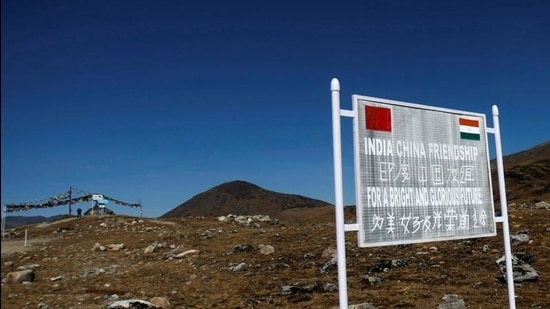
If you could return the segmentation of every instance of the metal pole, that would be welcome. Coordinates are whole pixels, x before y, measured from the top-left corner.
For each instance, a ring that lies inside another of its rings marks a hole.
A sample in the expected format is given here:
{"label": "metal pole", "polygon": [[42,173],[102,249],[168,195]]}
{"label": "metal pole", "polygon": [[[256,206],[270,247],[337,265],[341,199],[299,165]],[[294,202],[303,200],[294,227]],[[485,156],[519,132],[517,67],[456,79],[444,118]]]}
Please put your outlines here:
{"label": "metal pole", "polygon": [[343,200],[342,159],[341,140],[341,126],[340,103],[340,84],[337,78],[333,78],[331,82],[332,112],[333,136],[334,177],[335,201],[335,214],[336,226],[337,248],[338,279],[339,301],[340,309],[348,308],[347,281],[346,256],[345,245],[345,234]]}
{"label": "metal pole", "polygon": [[69,215],[71,215],[72,211],[72,187],[70,187],[69,190]]}
{"label": "metal pole", "polygon": [[6,214],[6,207],[7,209],[6,205],[3,209],[2,218],[2,223],[1,221],[2,227],[2,239],[6,238],[5,237],[5,230]]}
{"label": "metal pole", "polygon": [[508,218],[506,193],[503,163],[502,156],[502,151],[500,135],[499,118],[499,111],[497,106],[493,105],[492,109],[494,130],[498,178],[502,221],[505,252],[506,270],[506,275],[508,290],[509,308],[516,309],[515,298],[513,271],[512,256],[510,240],[510,234]]}

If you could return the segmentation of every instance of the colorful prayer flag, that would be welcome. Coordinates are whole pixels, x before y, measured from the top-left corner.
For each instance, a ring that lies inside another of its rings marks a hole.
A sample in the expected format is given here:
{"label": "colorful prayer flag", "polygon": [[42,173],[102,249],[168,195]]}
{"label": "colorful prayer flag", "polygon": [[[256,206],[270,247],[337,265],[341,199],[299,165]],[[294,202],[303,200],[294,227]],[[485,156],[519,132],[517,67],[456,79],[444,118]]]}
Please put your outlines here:
{"label": "colorful prayer flag", "polygon": [[460,134],[461,139],[476,140],[480,140],[480,133],[479,120],[473,119],[463,118],[459,118]]}
{"label": "colorful prayer flag", "polygon": [[366,105],[365,108],[366,130],[374,130],[390,132],[392,131],[391,109],[389,108],[374,106],[370,106]]}

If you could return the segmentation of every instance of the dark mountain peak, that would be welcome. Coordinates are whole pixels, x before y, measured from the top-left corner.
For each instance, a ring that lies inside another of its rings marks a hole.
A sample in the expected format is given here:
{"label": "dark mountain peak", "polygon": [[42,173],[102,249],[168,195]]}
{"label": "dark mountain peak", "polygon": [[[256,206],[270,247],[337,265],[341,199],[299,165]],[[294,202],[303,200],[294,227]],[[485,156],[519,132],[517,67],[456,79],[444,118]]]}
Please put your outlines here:
{"label": "dark mountain peak", "polygon": [[331,205],[329,203],[299,195],[281,193],[264,189],[254,184],[241,180],[237,180],[223,183],[196,195],[192,198],[160,217],[163,218],[188,216],[217,216],[231,214],[240,215],[263,214],[278,216],[283,210],[297,208],[311,208]]}
{"label": "dark mountain peak", "polygon": [[228,194],[236,198],[242,199],[243,198],[251,198],[260,194],[264,191],[267,191],[254,184],[241,180],[236,180],[224,183],[223,183],[208,190],[207,193],[211,193]]}

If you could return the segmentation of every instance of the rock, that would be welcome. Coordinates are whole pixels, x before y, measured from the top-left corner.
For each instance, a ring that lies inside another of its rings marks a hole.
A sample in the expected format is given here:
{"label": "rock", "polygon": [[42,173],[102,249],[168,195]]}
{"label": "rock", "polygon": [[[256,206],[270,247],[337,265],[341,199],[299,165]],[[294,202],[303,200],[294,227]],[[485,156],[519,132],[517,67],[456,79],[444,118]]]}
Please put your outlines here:
{"label": "rock", "polygon": [[103,309],[161,309],[161,307],[159,307],[154,304],[153,303],[142,300],[136,299],[132,299],[128,300],[124,300],[116,301],[104,307]]}
{"label": "rock", "polygon": [[154,243],[150,245],[146,248],[145,247],[144,254],[148,254],[153,253],[156,249],[158,245],[157,241],[156,243],[155,241]]}
{"label": "rock", "polygon": [[[515,256],[512,256],[513,276],[514,282],[537,281],[539,276],[537,271],[530,265],[524,261]],[[505,281],[507,281],[506,264],[506,260],[504,255],[496,261],[496,262],[503,276]]]}
{"label": "rock", "polygon": [[152,298],[151,298],[150,302],[156,306],[164,309],[165,308],[170,308],[170,303],[166,297],[154,297]]}
{"label": "rock", "polygon": [[105,247],[96,242],[92,248],[91,250],[92,252],[99,251],[105,251],[106,249]]}
{"label": "rock", "polygon": [[193,256],[197,256],[200,252],[200,250],[192,249],[185,251],[174,256],[176,258],[181,258]]}
{"label": "rock", "polygon": [[233,253],[246,252],[250,252],[254,251],[254,247],[252,245],[245,243],[244,244],[240,244],[233,247],[232,251]]}
{"label": "rock", "polygon": [[325,258],[333,258],[337,256],[337,250],[333,248],[326,248],[322,253],[322,257]]}
{"label": "rock", "polygon": [[231,220],[232,219],[226,216],[221,216],[217,218],[218,221],[223,222],[230,222]]}
{"label": "rock", "polygon": [[323,291],[326,292],[334,292],[338,291],[338,285],[332,283],[328,283],[323,286]]}
{"label": "rock", "polygon": [[332,270],[338,269],[337,268],[337,257],[333,257],[332,259],[326,262],[321,266],[319,270],[321,274],[325,274]]}
{"label": "rock", "polygon": [[17,270],[21,270],[36,269],[41,267],[41,265],[39,264],[26,264],[28,265],[23,265],[18,267]]}
{"label": "rock", "polygon": [[241,263],[235,266],[230,268],[232,270],[236,272],[241,271],[242,271],[246,270],[247,266],[245,262]]}
{"label": "rock", "polygon": [[121,243],[119,244],[111,244],[107,246],[108,250],[114,251],[118,251],[124,249],[125,247],[125,245]]}
{"label": "rock", "polygon": [[295,286],[282,286],[279,292],[280,295],[291,295],[296,293],[299,291],[299,287]]}
{"label": "rock", "polygon": [[28,282],[30,282],[34,281],[35,277],[35,275],[34,270],[30,269],[26,269],[28,270],[23,270],[12,272],[7,273],[6,278],[4,279],[6,283]]}
{"label": "rock", "polygon": [[410,263],[406,260],[400,259],[394,259],[390,261],[382,261],[377,264],[369,269],[370,272],[387,272],[393,269],[406,266]]}
{"label": "rock", "polygon": [[273,254],[275,251],[274,247],[270,245],[262,245],[260,249],[260,253],[266,255]]}
{"label": "rock", "polygon": [[510,236],[511,242],[512,244],[517,245],[524,243],[529,243],[529,235],[526,233],[518,233],[518,234]]}
{"label": "rock", "polygon": [[5,266],[11,267],[15,265],[16,264],[12,261],[7,261],[2,264]]}
{"label": "rock", "polygon": [[376,285],[381,283],[382,281],[380,277],[367,275],[362,277],[361,282],[365,283],[369,283],[371,285]]}
{"label": "rock", "polygon": [[292,285],[282,286],[279,292],[280,295],[292,295],[300,293],[313,293],[317,289],[315,285],[307,285],[302,287],[294,285]]}
{"label": "rock", "polygon": [[447,294],[442,297],[443,301],[444,302],[438,305],[438,309],[467,309],[463,300],[459,298],[459,296],[455,294]]}

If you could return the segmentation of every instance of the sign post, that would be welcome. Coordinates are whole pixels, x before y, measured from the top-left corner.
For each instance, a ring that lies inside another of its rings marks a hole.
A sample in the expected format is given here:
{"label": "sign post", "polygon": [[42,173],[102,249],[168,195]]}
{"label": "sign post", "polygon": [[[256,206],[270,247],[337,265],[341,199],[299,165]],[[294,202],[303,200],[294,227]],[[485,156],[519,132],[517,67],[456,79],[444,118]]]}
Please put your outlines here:
{"label": "sign post", "polygon": [[338,280],[339,302],[340,308],[348,308],[347,283],[346,256],[345,247],[345,236],[343,198],[342,160],[341,143],[341,126],[340,119],[341,115],[340,104],[340,85],[338,80],[334,78],[331,83],[332,105],[333,139],[334,172],[335,178],[335,218],[336,222],[337,252]]}
{"label": "sign post", "polygon": [[[510,308],[515,309],[512,256],[510,243],[506,196],[498,116],[498,108],[493,105],[493,116],[494,128],[487,127],[485,114],[436,107],[359,95],[352,95],[353,110],[340,109],[340,83],[335,77],[331,82],[335,192],[335,207],[340,308],[348,308],[345,245],[345,231],[358,231],[358,246],[367,247],[496,236],[496,222],[503,223],[508,291]],[[357,224],[345,224],[344,219],[340,116],[354,118],[354,153]],[[487,134],[495,134],[498,177],[502,217],[495,217]]]}

